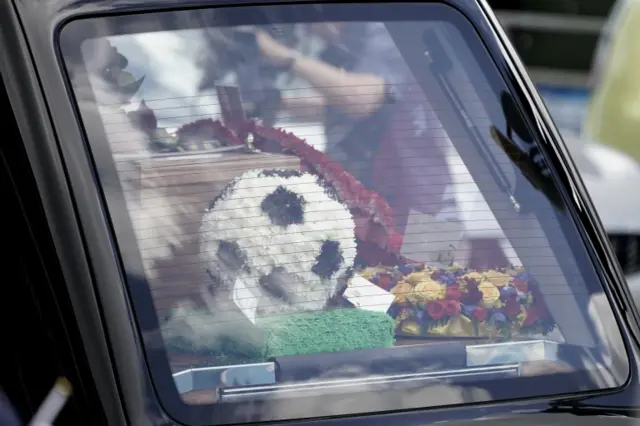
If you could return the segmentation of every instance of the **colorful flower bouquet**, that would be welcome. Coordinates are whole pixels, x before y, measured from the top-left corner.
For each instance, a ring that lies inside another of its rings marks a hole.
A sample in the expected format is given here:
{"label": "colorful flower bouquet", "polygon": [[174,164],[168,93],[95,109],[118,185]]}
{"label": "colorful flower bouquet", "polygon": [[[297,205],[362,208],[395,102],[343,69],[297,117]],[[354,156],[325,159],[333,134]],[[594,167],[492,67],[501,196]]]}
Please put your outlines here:
{"label": "colorful flower bouquet", "polygon": [[547,334],[555,328],[537,284],[534,279],[520,268],[480,271],[470,270],[455,266],[446,269],[432,268],[419,263],[391,267],[381,266],[364,268],[356,273],[395,295],[395,301],[387,312],[395,319],[397,337],[473,337],[510,340],[517,335]]}

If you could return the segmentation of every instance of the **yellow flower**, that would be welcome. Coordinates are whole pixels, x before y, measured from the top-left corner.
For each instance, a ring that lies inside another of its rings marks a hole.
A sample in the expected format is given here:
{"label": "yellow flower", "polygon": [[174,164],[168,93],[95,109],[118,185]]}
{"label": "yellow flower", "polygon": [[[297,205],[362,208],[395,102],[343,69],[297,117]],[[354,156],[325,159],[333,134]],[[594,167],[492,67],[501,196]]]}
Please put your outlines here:
{"label": "yellow flower", "polygon": [[514,276],[520,273],[525,272],[525,269],[522,267],[513,267],[509,269],[506,272],[512,276]]}
{"label": "yellow flower", "polygon": [[464,274],[464,278],[474,279],[480,282],[484,280],[484,276],[481,274],[477,272],[471,272],[465,275]]}
{"label": "yellow flower", "polygon": [[494,270],[490,270],[485,273],[485,279],[498,287],[502,287],[509,283],[510,279],[510,276],[504,273]]}
{"label": "yellow flower", "polygon": [[462,268],[461,266],[455,263],[454,264],[453,263],[449,269],[449,271],[454,272]]}
{"label": "yellow flower", "polygon": [[459,288],[460,291],[464,293],[467,291],[467,283],[463,278],[462,280],[458,280],[456,283],[458,284]]}
{"label": "yellow flower", "polygon": [[428,281],[423,281],[419,283],[414,287],[413,292],[409,296],[409,300],[415,303],[421,304],[425,304],[430,301],[439,300],[444,298],[446,293],[446,287],[442,284],[433,280],[429,279]]}
{"label": "yellow flower", "polygon": [[404,278],[404,281],[412,285],[413,286],[415,286],[421,282],[423,282],[431,280],[431,273],[429,273],[425,271],[420,271],[422,272],[414,272],[408,275]]}
{"label": "yellow flower", "polygon": [[359,275],[368,280],[370,280],[379,272],[384,272],[385,270],[384,268],[368,267],[358,272],[358,276]]}
{"label": "yellow flower", "polygon": [[396,296],[395,303],[401,304],[402,303],[406,303],[409,295],[413,293],[413,286],[401,280],[397,285],[390,290],[390,293]]}
{"label": "yellow flower", "polygon": [[499,302],[500,295],[500,291],[495,285],[488,281],[480,283],[478,287],[483,296],[482,299],[483,305],[488,308],[490,308],[494,306],[496,302]]}
{"label": "yellow flower", "polygon": [[415,336],[419,336],[421,333],[421,328],[419,324],[414,321],[404,321],[401,326],[400,329],[401,332],[407,335]]}
{"label": "yellow flower", "polygon": [[474,336],[474,326],[472,320],[465,316],[461,315],[450,319],[447,323],[433,327],[428,330],[428,334],[437,336],[460,337],[470,337]]}

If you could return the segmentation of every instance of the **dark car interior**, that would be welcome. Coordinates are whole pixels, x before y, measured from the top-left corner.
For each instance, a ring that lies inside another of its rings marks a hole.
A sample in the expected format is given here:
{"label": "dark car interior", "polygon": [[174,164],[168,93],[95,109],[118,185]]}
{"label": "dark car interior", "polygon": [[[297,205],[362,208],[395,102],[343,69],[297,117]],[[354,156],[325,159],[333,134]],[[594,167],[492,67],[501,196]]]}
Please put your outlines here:
{"label": "dark car interior", "polygon": [[0,149],[1,159],[0,168],[5,219],[10,226],[11,249],[6,251],[2,261],[7,277],[3,299],[7,302],[7,308],[2,310],[3,362],[0,371],[0,381],[2,389],[15,408],[23,422],[28,421],[52,387],[57,377],[66,376],[76,385],[75,394],[59,417],[59,424],[105,424],[102,409],[84,351],[77,344],[80,340],[76,323],[43,210],[12,109],[3,87],[0,97],[3,116],[9,118],[5,122],[6,138]]}

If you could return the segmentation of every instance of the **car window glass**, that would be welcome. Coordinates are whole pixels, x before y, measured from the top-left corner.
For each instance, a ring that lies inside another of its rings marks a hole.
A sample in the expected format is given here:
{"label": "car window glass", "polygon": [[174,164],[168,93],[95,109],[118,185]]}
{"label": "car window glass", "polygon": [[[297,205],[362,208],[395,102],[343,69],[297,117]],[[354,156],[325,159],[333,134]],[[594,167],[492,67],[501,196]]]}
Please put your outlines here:
{"label": "car window glass", "polygon": [[224,424],[389,411],[609,388],[625,382],[627,361],[609,350],[622,339],[616,327],[602,333],[614,318],[608,303],[590,304],[592,295],[604,293],[552,173],[515,100],[470,23],[457,12],[442,5],[353,5],[221,8],[86,19],[70,23],[62,30],[62,52],[128,276],[145,285],[129,290],[134,316],[154,319],[163,335],[163,356],[149,361],[153,375],[158,362],[172,366],[175,389],[157,388],[161,400],[179,399],[170,413],[180,420]]}

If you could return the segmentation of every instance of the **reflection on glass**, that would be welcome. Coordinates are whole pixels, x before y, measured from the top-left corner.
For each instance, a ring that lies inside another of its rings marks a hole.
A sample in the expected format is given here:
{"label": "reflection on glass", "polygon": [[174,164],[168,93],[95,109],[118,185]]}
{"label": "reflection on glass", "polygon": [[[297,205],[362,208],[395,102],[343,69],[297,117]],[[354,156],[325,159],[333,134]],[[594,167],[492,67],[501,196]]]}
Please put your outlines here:
{"label": "reflection on glass", "polygon": [[[473,388],[480,383],[504,383],[504,397],[527,394],[527,387],[509,391],[506,382],[538,375],[608,369],[612,361],[597,324],[612,315],[608,305],[587,314],[590,292],[601,292],[575,230],[567,224],[565,205],[541,157],[519,164],[523,143],[535,143],[526,130],[512,133],[499,101],[509,93],[496,82],[497,71],[481,61],[478,41],[458,29],[462,18],[367,22],[329,18],[317,22],[182,29],[114,35],[80,41],[81,61],[68,60],[83,115],[96,110],[103,126],[90,132],[90,145],[108,144],[112,157],[99,159],[117,171],[134,235],[122,235],[121,245],[136,245],[145,274],[152,300],[133,300],[134,309],[153,302],[178,390],[186,403],[244,407],[269,398],[257,417],[262,420],[398,409],[498,399],[501,391]],[[422,35],[428,30],[438,42],[438,51],[426,49]],[[248,421],[237,412],[220,417],[222,423]],[[387,391],[386,397],[367,400],[362,392]],[[579,385],[565,380],[561,392],[577,390]],[[524,212],[514,206],[520,202],[530,207]],[[616,376],[607,386],[621,383]],[[109,200],[112,213],[119,207]]]}

